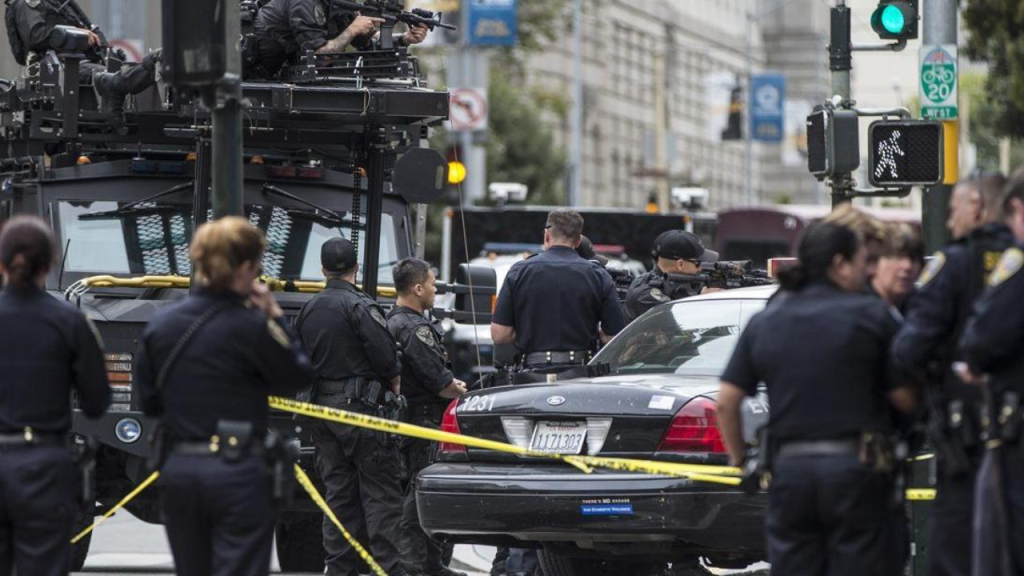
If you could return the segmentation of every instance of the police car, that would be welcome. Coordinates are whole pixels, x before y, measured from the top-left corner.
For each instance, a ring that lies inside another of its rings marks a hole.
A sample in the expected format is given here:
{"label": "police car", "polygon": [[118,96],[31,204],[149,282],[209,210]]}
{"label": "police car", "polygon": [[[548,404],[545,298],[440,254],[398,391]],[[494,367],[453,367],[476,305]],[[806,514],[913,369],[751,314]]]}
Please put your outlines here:
{"label": "police car", "polygon": [[[764,558],[765,495],[747,496],[734,489],[682,479],[606,470],[585,474],[569,466],[548,460],[442,444],[435,464],[417,477],[419,515],[424,529],[433,536],[454,542],[539,547],[545,573],[561,575],[592,574],[603,569],[608,573],[653,574],[672,561],[674,568],[703,559],[710,567],[741,568]],[[542,451],[690,463],[725,464],[728,459],[717,426],[715,400],[721,375],[744,326],[764,306],[777,287],[763,286],[708,294],[657,306],[631,324],[594,358],[595,363],[608,363],[611,373],[605,377],[480,390],[451,403],[441,429]],[[746,402],[744,420],[748,441],[767,420],[768,406],[764,396]]]}

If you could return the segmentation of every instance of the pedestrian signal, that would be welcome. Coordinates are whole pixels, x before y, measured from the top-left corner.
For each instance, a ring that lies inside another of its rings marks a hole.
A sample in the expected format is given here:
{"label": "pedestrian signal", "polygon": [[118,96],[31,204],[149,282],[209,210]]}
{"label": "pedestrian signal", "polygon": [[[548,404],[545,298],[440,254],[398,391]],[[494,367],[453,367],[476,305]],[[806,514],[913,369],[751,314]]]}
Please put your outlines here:
{"label": "pedestrian signal", "polygon": [[869,128],[869,164],[868,179],[872,186],[882,187],[930,186],[943,181],[944,159],[943,125],[939,122],[915,120],[901,121],[887,121],[883,120],[872,123]]}
{"label": "pedestrian signal", "polygon": [[855,111],[820,107],[807,117],[806,129],[808,164],[809,171],[815,176],[820,179],[855,171],[859,167],[860,161],[858,119]]}
{"label": "pedestrian signal", "polygon": [[871,18],[871,24],[874,31],[883,39],[916,39],[918,35],[918,29],[919,13],[918,8],[919,0],[881,0]]}

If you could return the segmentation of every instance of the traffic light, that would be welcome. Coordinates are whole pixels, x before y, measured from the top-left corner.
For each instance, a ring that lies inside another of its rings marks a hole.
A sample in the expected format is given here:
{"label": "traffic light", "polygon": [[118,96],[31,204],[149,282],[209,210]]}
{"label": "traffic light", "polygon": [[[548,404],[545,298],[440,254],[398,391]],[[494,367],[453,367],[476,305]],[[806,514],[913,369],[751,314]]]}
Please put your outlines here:
{"label": "traffic light", "polygon": [[850,110],[821,107],[807,117],[806,131],[809,172],[820,179],[855,171],[859,166],[860,160],[858,119],[855,111]]}
{"label": "traffic light", "polygon": [[448,146],[445,155],[448,165],[448,170],[447,183],[450,185],[455,186],[464,182],[467,176],[467,169],[464,163],[464,159],[461,145],[454,143]]}
{"label": "traffic light", "polygon": [[874,31],[883,39],[908,40],[918,38],[919,13],[918,8],[919,0],[881,0],[871,18],[871,24]]}
{"label": "traffic light", "polygon": [[931,186],[942,181],[944,168],[944,148],[943,127],[940,122],[914,120],[892,121],[881,120],[871,124],[869,128],[869,164],[868,179],[872,186],[883,187]]}

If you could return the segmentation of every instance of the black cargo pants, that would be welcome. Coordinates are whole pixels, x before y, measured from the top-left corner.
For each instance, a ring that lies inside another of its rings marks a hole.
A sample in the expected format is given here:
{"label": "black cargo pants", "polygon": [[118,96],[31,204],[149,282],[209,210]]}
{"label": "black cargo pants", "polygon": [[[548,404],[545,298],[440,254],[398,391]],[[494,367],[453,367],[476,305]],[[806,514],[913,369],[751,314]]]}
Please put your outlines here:
{"label": "black cargo pants", "polygon": [[927,569],[928,576],[967,576],[970,572],[972,552],[971,529],[974,508],[975,470],[952,476],[943,473],[943,461],[937,462],[938,470],[937,495],[930,512],[928,532]]}
{"label": "black cargo pants", "polygon": [[192,576],[261,576],[269,574],[276,513],[271,475],[262,457],[246,456],[236,462],[226,462],[218,456],[192,456],[170,455],[163,468],[160,481],[162,511],[177,573]]}
{"label": "black cargo pants", "polygon": [[[389,574],[399,573],[400,557],[397,544],[400,540],[400,523],[402,515],[402,496],[400,484],[400,461],[396,443],[383,433],[331,422],[317,422],[312,428],[317,470],[325,486],[326,501],[346,530],[370,552],[376,562]],[[324,519],[324,545],[327,555],[327,576],[353,576],[368,571],[365,563],[328,518]],[[337,407],[354,412],[370,413],[367,408],[353,404]],[[330,395],[321,395],[321,404],[335,406]]]}
{"label": "black cargo pants", "polygon": [[772,574],[782,576],[898,576],[900,570],[893,547],[899,540],[893,520],[891,483],[885,476],[875,473],[860,463],[855,455],[842,456],[802,456],[780,457],[774,461],[766,524],[768,553]]}
{"label": "black cargo pants", "polygon": [[[402,557],[406,570],[413,574],[436,574],[446,565],[445,558],[450,558],[453,545],[443,545],[427,536],[421,527],[415,497],[415,482],[418,474],[433,462],[436,446],[434,442],[408,437],[402,437],[401,450],[405,475],[408,481],[404,497],[401,526],[403,533]],[[410,405],[408,423],[439,430],[445,406],[427,407],[420,405]]]}
{"label": "black cargo pants", "polygon": [[977,477],[975,497],[976,508],[973,523],[973,551],[972,576],[1002,576],[1008,574],[1024,574],[1024,451],[1019,442],[986,451]]}
{"label": "black cargo pants", "polygon": [[0,576],[18,575],[63,576],[69,572],[71,561],[71,540],[76,509],[75,486],[76,475],[70,454],[66,448],[45,446],[0,448]]}

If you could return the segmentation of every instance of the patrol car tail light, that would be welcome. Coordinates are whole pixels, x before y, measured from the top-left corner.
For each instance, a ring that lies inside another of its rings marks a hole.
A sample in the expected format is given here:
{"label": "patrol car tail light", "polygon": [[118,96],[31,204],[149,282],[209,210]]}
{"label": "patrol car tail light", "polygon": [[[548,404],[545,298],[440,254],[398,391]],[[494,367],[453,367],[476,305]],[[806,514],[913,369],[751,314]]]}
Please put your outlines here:
{"label": "patrol car tail light", "polygon": [[133,377],[132,370],[133,355],[128,353],[107,353],[104,357],[108,380],[112,394],[112,401],[109,411],[114,412],[126,412],[130,410]]}
{"label": "patrol car tail light", "polygon": [[[451,402],[445,411],[440,428],[441,432],[448,432],[454,434],[461,434],[456,413],[458,405],[458,399]],[[454,443],[442,442],[439,447],[439,452],[445,454],[466,454],[467,451],[464,445]]]}
{"label": "patrol car tail light", "polygon": [[675,416],[658,448],[659,452],[710,453],[725,453],[725,448],[718,428],[717,417],[717,404],[710,399],[698,397],[685,404]]}

